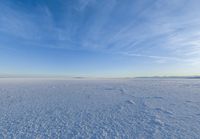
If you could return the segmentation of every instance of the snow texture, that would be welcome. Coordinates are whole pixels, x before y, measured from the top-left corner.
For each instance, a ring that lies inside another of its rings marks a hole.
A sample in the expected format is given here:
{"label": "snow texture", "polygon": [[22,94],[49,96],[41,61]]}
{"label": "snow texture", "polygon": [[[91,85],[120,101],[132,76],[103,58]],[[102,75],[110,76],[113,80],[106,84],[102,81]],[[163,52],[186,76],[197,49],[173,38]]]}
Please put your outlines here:
{"label": "snow texture", "polygon": [[200,80],[196,79],[134,79],[96,80],[76,79],[72,80],[50,79],[10,79],[2,78],[0,81],[0,139],[48,139],[46,138],[55,139],[75,138],[108,139],[145,139],[158,138],[196,139],[200,137]]}

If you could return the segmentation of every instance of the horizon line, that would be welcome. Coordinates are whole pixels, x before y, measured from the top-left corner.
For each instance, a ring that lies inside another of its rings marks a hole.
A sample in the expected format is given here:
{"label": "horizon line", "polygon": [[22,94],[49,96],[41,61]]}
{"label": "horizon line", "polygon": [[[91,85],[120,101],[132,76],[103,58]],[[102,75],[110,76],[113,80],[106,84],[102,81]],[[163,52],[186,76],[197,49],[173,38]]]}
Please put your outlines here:
{"label": "horizon line", "polygon": [[102,79],[113,79],[118,78],[122,79],[127,78],[125,79],[132,78],[200,78],[200,75],[160,75],[144,76],[76,76],[64,75],[48,74],[0,74],[0,78],[64,78],[81,79],[99,78]]}

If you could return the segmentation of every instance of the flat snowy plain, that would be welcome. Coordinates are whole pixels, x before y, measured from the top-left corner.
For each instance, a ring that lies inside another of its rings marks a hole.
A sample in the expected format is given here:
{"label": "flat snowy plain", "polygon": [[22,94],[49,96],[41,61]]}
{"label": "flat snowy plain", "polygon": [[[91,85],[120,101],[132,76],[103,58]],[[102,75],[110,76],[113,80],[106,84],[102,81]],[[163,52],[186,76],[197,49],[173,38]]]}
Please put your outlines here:
{"label": "flat snowy plain", "polygon": [[170,138],[191,139],[200,138],[200,79],[113,79],[107,80],[87,79],[72,79],[68,80],[60,79],[34,79],[0,78],[0,139],[33,139],[44,139],[48,138],[53,139],[62,138],[60,139],[83,138],[91,138],[96,139],[100,138],[133,139]]}

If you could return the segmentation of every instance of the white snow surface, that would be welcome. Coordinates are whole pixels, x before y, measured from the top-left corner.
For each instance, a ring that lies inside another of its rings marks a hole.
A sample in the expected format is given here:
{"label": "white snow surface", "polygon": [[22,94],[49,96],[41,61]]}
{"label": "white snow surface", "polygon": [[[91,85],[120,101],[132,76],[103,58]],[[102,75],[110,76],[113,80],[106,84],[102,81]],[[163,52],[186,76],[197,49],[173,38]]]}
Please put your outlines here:
{"label": "white snow surface", "polygon": [[89,138],[94,139],[129,139],[174,138],[185,139],[200,138],[200,80],[196,79],[114,79],[110,80],[84,79],[69,80],[59,79],[24,79],[0,78],[0,139],[49,139],[70,139],[72,138],[85,139]]}

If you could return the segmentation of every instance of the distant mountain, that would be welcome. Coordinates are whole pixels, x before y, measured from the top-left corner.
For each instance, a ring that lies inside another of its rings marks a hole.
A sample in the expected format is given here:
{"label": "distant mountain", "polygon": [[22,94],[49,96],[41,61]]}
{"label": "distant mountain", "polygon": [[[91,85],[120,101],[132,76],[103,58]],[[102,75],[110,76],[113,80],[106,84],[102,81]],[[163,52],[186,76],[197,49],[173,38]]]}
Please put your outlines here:
{"label": "distant mountain", "polygon": [[162,79],[167,78],[173,78],[180,79],[178,78],[182,79],[180,78],[189,79],[200,79],[200,76],[154,76],[150,77],[135,77],[138,78],[152,78],[156,79],[157,78],[161,79],[164,78]]}

